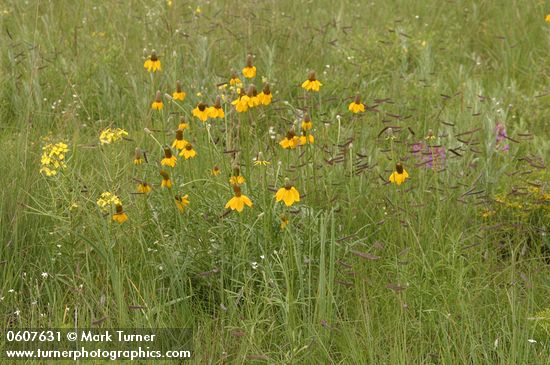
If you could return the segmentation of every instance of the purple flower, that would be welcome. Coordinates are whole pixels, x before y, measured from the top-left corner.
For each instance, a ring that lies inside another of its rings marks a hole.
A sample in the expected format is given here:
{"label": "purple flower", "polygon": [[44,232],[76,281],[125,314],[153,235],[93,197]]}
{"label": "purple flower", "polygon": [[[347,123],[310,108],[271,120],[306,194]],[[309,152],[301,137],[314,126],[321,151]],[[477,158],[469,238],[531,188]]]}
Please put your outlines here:
{"label": "purple flower", "polygon": [[506,127],[503,123],[499,122],[497,122],[495,127],[496,139],[496,149],[500,151],[506,152],[509,151],[509,144],[507,143],[508,135],[507,137]]}
{"label": "purple flower", "polygon": [[418,161],[417,166],[423,166],[428,168],[437,169],[441,169],[445,166],[446,156],[446,150],[444,146],[432,146],[426,145],[421,142],[419,142],[412,145],[411,151]]}

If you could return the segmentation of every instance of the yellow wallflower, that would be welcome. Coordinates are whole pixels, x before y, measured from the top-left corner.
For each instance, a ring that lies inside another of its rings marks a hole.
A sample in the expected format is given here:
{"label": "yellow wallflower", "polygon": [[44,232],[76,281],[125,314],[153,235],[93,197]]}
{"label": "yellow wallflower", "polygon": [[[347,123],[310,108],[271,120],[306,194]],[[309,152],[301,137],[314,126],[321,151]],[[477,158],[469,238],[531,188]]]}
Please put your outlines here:
{"label": "yellow wallflower", "polygon": [[176,132],[176,135],[175,139],[172,144],[172,148],[177,148],[175,149],[180,150],[184,149],[187,142],[183,137],[183,131],[182,129],[178,129]]}
{"label": "yellow wallflower", "polygon": [[182,91],[181,84],[182,83],[178,80],[176,84],[176,90],[172,95],[173,99],[176,100],[184,101],[185,97],[186,97],[186,93]]}
{"label": "yellow wallflower", "polygon": [[150,57],[144,62],[144,68],[148,70],[146,71],[153,72],[160,71],[161,69],[161,63],[157,56],[155,51],[153,50],[151,53]]}
{"label": "yellow wallflower", "polygon": [[242,71],[243,75],[247,78],[254,78],[256,75],[256,68],[253,64],[252,60],[253,58],[251,54],[248,54],[246,60],[246,65],[243,69]]}
{"label": "yellow wallflower", "polygon": [[285,149],[293,149],[297,147],[298,146],[300,141],[299,137],[297,137],[293,131],[289,131],[284,139],[279,142],[280,146],[284,148]]}
{"label": "yellow wallflower", "polygon": [[404,170],[403,166],[401,163],[397,163],[396,166],[395,171],[391,174],[389,178],[390,182],[400,185],[408,178],[409,178],[409,175],[406,170]]}
{"label": "yellow wallflower", "polygon": [[137,192],[141,194],[147,194],[152,191],[152,186],[146,182],[142,181],[137,186]]}
{"label": "yellow wallflower", "polygon": [[177,160],[176,156],[173,155],[171,149],[167,147],[165,147],[164,150],[164,157],[161,161],[161,165],[166,166],[175,167]]}
{"label": "yellow wallflower", "polygon": [[269,83],[265,83],[262,92],[258,95],[258,99],[261,104],[264,105],[269,105],[272,101],[272,92],[271,94]]}
{"label": "yellow wallflower", "polygon": [[315,73],[314,71],[310,71],[308,76],[308,80],[304,81],[301,86],[303,88],[306,90],[310,91],[314,91],[318,92],[319,91],[322,84],[316,78]]}
{"label": "yellow wallflower", "polygon": [[98,199],[96,203],[102,210],[106,210],[111,204],[120,205],[122,204],[120,199],[117,196],[110,192],[107,191],[102,193],[99,199]]}
{"label": "yellow wallflower", "polygon": [[348,105],[348,110],[354,113],[358,113],[365,112],[365,105],[361,103],[359,95],[356,95],[354,101]]}
{"label": "yellow wallflower", "polygon": [[283,201],[286,206],[291,206],[296,202],[300,202],[300,195],[297,189],[291,185],[288,179],[285,179],[285,185],[278,190],[275,195],[275,198],[277,202]]}
{"label": "yellow wallflower", "polygon": [[183,196],[176,195],[175,198],[175,202],[177,207],[180,212],[183,212],[186,206],[189,205],[188,195],[187,194]]}
{"label": "yellow wallflower", "polygon": [[154,110],[162,110],[163,108],[163,104],[160,91],[157,91],[156,94],[155,99],[151,105],[151,108]]}
{"label": "yellow wallflower", "polygon": [[225,207],[226,209],[237,210],[239,213],[243,211],[245,205],[249,207],[252,207],[253,205],[252,201],[246,196],[241,193],[241,188],[237,185],[233,185],[234,193],[235,195],[226,203]]}
{"label": "yellow wallflower", "polygon": [[49,143],[42,147],[41,165],[40,172],[47,176],[53,176],[57,174],[58,170],[66,167],[65,159],[65,155],[68,151],[68,145],[62,142],[54,143]]}
{"label": "yellow wallflower", "polygon": [[171,188],[172,186],[172,180],[171,182],[170,175],[165,170],[161,170],[160,173],[160,174],[162,177],[161,187]]}
{"label": "yellow wallflower", "polygon": [[203,122],[205,122],[208,118],[208,110],[207,105],[201,102],[192,110],[192,115],[196,117],[202,121]]}
{"label": "yellow wallflower", "polygon": [[121,204],[116,204],[116,208],[115,212],[112,217],[112,220],[120,224],[121,224],[128,220],[128,216],[127,215],[123,210],[123,208]]}
{"label": "yellow wallflower", "polygon": [[118,141],[124,139],[122,138],[128,135],[128,132],[123,129],[117,128],[113,129],[109,128],[105,128],[107,129],[102,130],[100,134],[99,139],[101,144],[110,144]]}
{"label": "yellow wallflower", "polygon": [[185,149],[182,149],[179,155],[184,157],[187,161],[187,159],[196,157],[197,154],[193,147],[191,143],[187,143],[184,148]]}

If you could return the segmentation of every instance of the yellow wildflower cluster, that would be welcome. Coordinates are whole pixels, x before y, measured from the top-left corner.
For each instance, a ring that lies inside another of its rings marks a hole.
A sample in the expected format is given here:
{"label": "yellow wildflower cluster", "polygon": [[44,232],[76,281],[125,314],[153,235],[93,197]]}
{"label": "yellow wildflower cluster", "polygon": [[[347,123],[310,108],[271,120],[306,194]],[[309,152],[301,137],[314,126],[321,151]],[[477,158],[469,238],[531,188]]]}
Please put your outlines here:
{"label": "yellow wildflower cluster", "polygon": [[120,140],[129,134],[123,129],[117,128],[113,129],[111,128],[107,128],[103,130],[102,130],[100,134],[99,139],[101,144],[110,144],[116,142]]}
{"label": "yellow wildflower cluster", "polygon": [[[212,105],[199,101],[189,114],[204,122],[210,119],[226,119],[226,112],[242,113],[256,107],[271,105],[273,98],[271,87],[266,78],[262,77],[263,88],[260,93],[253,82],[244,89],[241,79],[255,80],[258,71],[253,64],[253,57],[249,54],[246,59],[246,64],[240,76],[233,71],[228,82],[219,86],[221,94],[216,96]],[[183,90],[181,81],[176,81],[175,91],[164,94],[158,89],[150,108],[161,111],[165,108],[163,97],[173,102],[168,105],[175,106],[183,112],[179,117],[180,122],[171,143],[160,143],[153,134],[157,131],[145,128],[145,132],[149,134],[160,147],[160,157],[156,163],[161,178],[160,187],[171,191],[177,186],[173,179],[177,176],[179,155],[186,160],[196,157],[197,153],[192,143],[186,139],[185,135],[189,125],[185,120],[188,109],[178,102],[185,102],[187,95]],[[311,145],[316,141],[313,135],[314,123],[310,115],[311,109],[307,108],[299,122],[300,133],[296,133],[293,127],[279,143],[284,149],[294,149],[300,146]],[[229,183],[233,190],[233,196],[225,203],[225,208],[243,213],[245,207],[252,208],[254,203],[243,191],[247,180],[236,167],[229,179]],[[274,199],[288,207],[300,202],[302,197],[298,189],[285,178],[285,183],[274,193]],[[114,206],[115,210],[112,220],[121,223],[129,219],[124,211],[120,199],[109,192],[104,192],[97,204],[103,209]],[[114,143],[129,134],[124,130],[107,128],[101,132],[100,139],[102,144]],[[400,185],[410,176],[399,162],[389,178],[390,182]],[[316,77],[314,71],[310,71],[307,79],[300,86],[308,91],[319,92],[322,85]],[[135,179],[138,183],[135,189],[138,195],[146,196],[153,191],[153,185],[145,181],[147,173],[144,169],[142,179]],[[134,166],[149,165],[154,161],[149,161],[144,150],[136,146],[133,161]],[[143,66],[150,72],[161,71],[160,60],[153,51]],[[176,193],[174,199],[176,208],[182,213],[189,204],[189,195]],[[348,108],[352,113],[360,113],[366,110],[358,94]],[[259,151],[253,162],[254,166],[269,166],[270,162]],[[207,169],[212,176],[221,175],[221,169],[217,166]],[[285,229],[289,222],[287,215],[281,217],[281,229]],[[234,109],[228,111],[222,104],[229,99]],[[160,117],[172,115],[173,111],[166,113],[160,113]],[[196,96],[203,98],[203,92],[197,92]],[[227,85],[232,94],[226,94]],[[226,123],[232,123],[234,119],[230,118]],[[235,147],[239,148],[239,137]],[[211,125],[206,125],[208,131]]]}
{"label": "yellow wildflower cluster", "polygon": [[108,210],[109,208],[112,204],[117,205],[122,205],[121,201],[118,196],[110,192],[107,191],[102,193],[100,197],[97,201],[97,205],[103,210]]}
{"label": "yellow wildflower cluster", "polygon": [[128,215],[124,212],[121,199],[113,193],[107,191],[102,193],[100,197],[97,201],[97,204],[103,212],[109,212],[114,204],[115,210],[112,216],[112,220],[120,224],[121,224],[128,220]]}
{"label": "yellow wildflower cluster", "polygon": [[68,151],[68,145],[62,142],[54,143],[49,143],[42,148],[41,165],[40,172],[47,176],[53,176],[57,174],[59,170],[66,167],[65,158],[66,154]]}

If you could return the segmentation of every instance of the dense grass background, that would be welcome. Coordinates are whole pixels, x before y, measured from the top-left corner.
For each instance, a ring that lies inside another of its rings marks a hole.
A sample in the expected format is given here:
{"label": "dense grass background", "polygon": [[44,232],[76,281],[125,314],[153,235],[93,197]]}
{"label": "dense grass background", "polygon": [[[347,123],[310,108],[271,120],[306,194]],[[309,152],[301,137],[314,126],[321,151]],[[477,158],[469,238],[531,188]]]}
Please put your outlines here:
{"label": "dense grass background", "polygon": [[[323,1],[176,1],[116,1],[92,2],[44,1],[5,1],[0,4],[1,81],[0,115],[1,131],[0,300],[1,326],[44,327],[193,327],[195,363],[549,364],[549,336],[535,314],[550,306],[549,227],[547,170],[550,109],[550,23],[543,22],[550,5],[542,1]],[[208,129],[189,113],[199,100],[212,103],[234,68],[239,72],[249,51],[258,69],[257,87],[264,76],[272,85],[274,104],[239,116],[226,104],[227,120],[213,121]],[[161,143],[171,142],[181,114],[192,124],[186,138],[193,141],[199,157],[178,163],[173,173],[177,191],[191,196],[189,209],[182,215],[173,206],[173,193],[161,190],[158,172],[161,150],[143,128],[150,128]],[[447,150],[446,168],[440,172],[417,165],[409,145],[422,140],[431,128]],[[68,168],[54,178],[39,175],[42,136],[69,143]],[[277,143],[306,108],[313,117],[316,144],[293,151],[282,150]],[[224,204],[233,195],[227,180],[237,162],[247,181],[243,191],[255,202],[252,210],[225,215]],[[122,225],[113,224],[94,203],[104,190],[120,195],[130,219]],[[180,110],[167,101],[162,113],[149,109],[156,90],[172,93],[179,79],[188,95]],[[272,198],[287,176],[303,195],[302,202],[286,210]],[[99,132],[110,125],[128,130],[129,140],[99,147]],[[385,182],[399,159],[412,177],[400,188]],[[510,137],[508,154],[495,150],[495,122],[505,123]],[[307,95],[299,86],[312,68],[323,83],[320,94]],[[156,48],[164,70],[153,75],[142,69],[146,54]],[[356,92],[373,109],[357,117],[346,110]],[[148,151],[150,163],[139,168],[131,164],[136,145]],[[150,196],[137,195],[133,178],[144,178],[155,186]],[[258,150],[272,163],[268,167],[252,166]],[[241,127],[232,146],[225,144],[238,123]],[[291,219],[285,231],[279,228],[281,213]],[[379,133],[391,125],[395,139]],[[221,176],[209,175],[214,164],[221,167]],[[224,150],[239,149],[235,160]]]}

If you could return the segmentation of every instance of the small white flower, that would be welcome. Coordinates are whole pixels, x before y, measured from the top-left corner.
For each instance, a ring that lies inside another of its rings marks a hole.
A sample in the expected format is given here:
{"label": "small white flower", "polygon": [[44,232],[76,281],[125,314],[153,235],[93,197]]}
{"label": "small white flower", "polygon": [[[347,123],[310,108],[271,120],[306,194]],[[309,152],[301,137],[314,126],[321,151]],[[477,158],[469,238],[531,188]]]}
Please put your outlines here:
{"label": "small white flower", "polygon": [[260,257],[262,260],[265,259],[265,255],[260,255]]}
{"label": "small white flower", "polygon": [[20,314],[20,310],[16,310],[13,314],[17,316],[21,315]]}
{"label": "small white flower", "polygon": [[47,278],[48,278],[49,274],[46,272],[42,272],[41,275],[44,279]]}
{"label": "small white flower", "polygon": [[258,267],[258,263],[254,261],[254,262],[251,263],[251,265],[253,269],[257,269]]}
{"label": "small white flower", "polygon": [[534,339],[528,339],[528,342],[533,344],[538,342]]}

